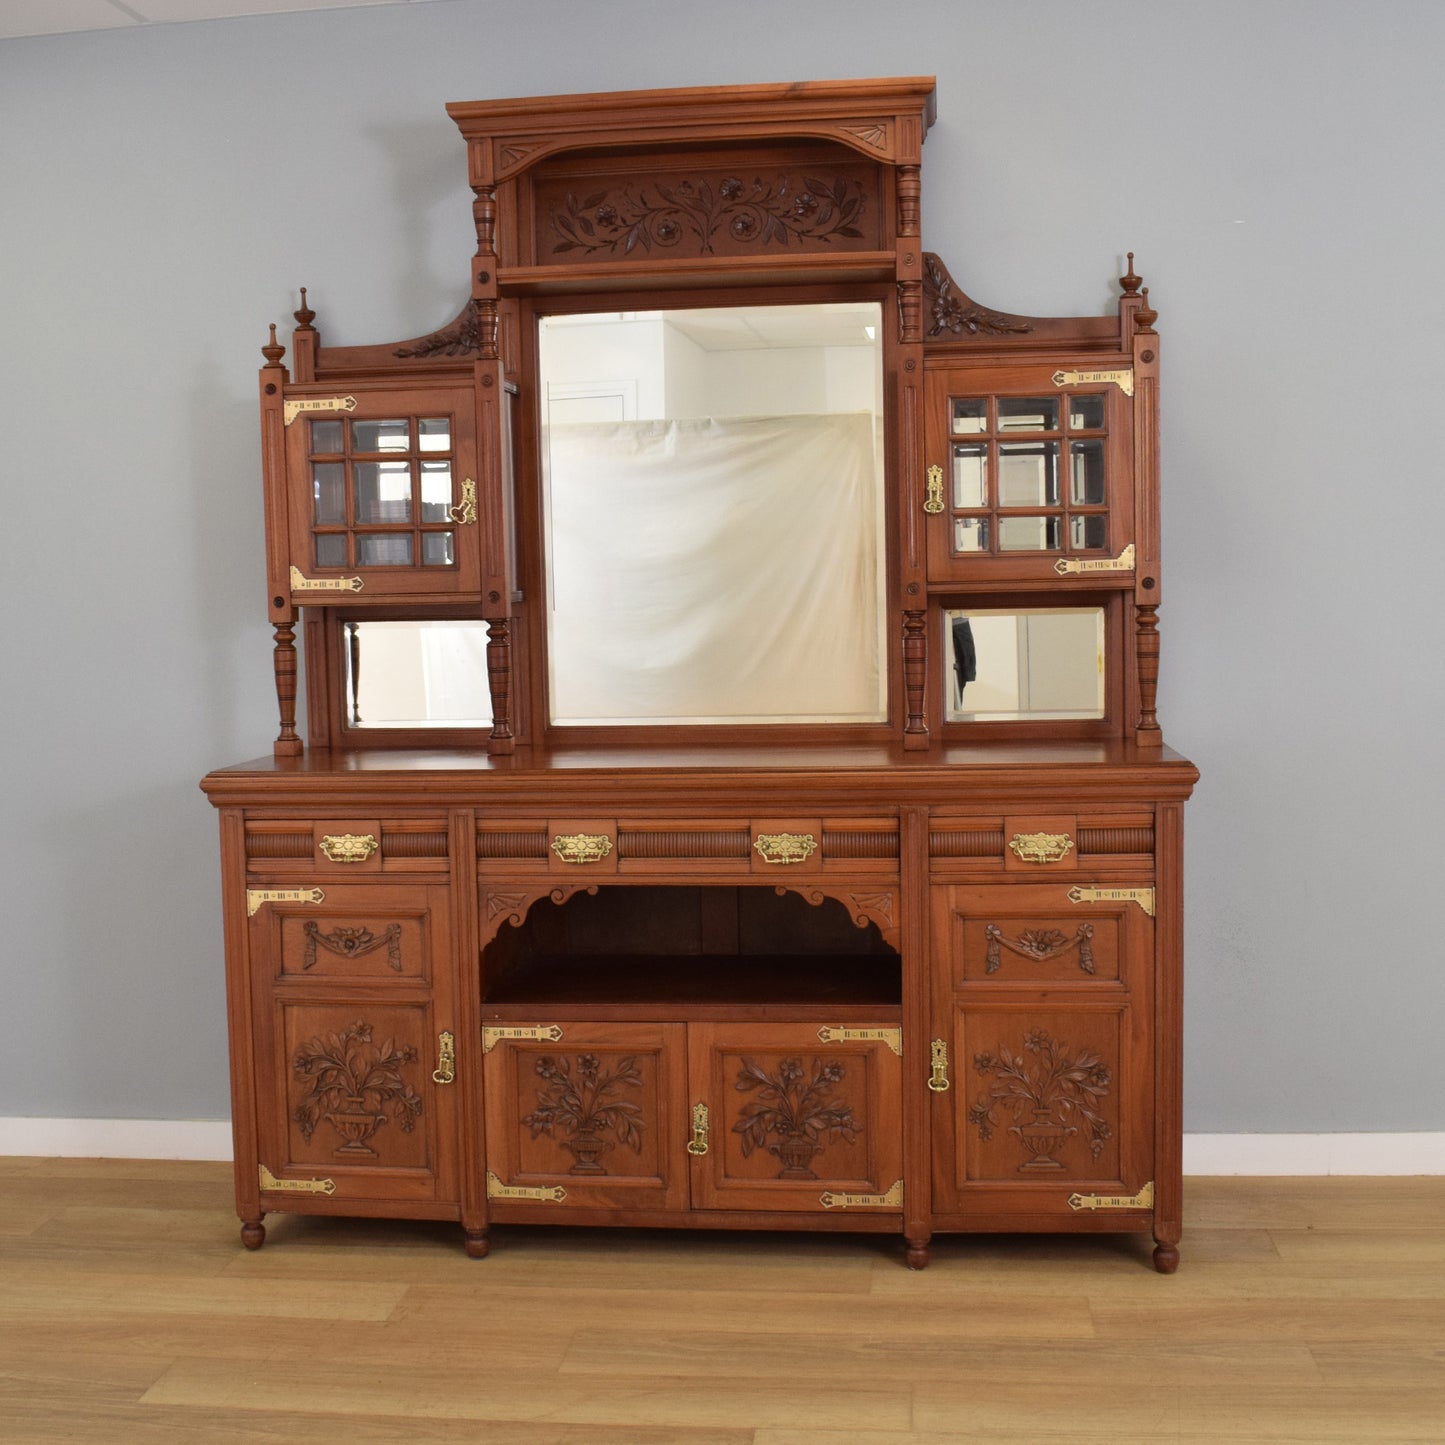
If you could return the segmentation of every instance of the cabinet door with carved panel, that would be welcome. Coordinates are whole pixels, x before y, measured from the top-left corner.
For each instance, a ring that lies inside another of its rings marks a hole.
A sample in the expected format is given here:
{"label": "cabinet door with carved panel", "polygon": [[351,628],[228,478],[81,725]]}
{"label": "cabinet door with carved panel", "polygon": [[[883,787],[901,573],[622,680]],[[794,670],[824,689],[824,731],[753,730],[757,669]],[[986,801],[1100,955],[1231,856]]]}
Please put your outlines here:
{"label": "cabinet door with carved panel", "polygon": [[393,599],[411,602],[480,596],[481,564],[478,483],[480,477],[474,396],[470,387],[382,390],[289,387],[284,401],[290,594],[294,604],[343,603],[366,605]]}
{"label": "cabinet door with carved panel", "polygon": [[900,1030],[896,1024],[864,1027],[806,1023],[695,1023],[688,1028],[690,1099],[692,1107],[692,1202],[695,1209],[821,1212],[834,1209],[901,1211],[902,1161]]}
{"label": "cabinet door with carved panel", "polygon": [[257,1129],[263,1193],[433,1204],[457,1200],[456,1025],[449,953],[448,898],[446,888],[408,885],[327,885],[323,887],[270,891],[250,921],[257,1075]]}
{"label": "cabinet door with carved panel", "polygon": [[1153,1171],[1154,1068],[1152,1034],[1153,956],[1152,890],[1061,884],[934,888],[934,1207],[939,1215],[986,1216],[1075,1218],[1085,1212],[1147,1206]]}
{"label": "cabinet door with carved panel", "polygon": [[684,1026],[670,1023],[567,1023],[545,1025],[493,1024],[484,1029],[488,1191],[493,1217],[536,1217],[529,1212],[541,1206],[549,1216],[571,1209],[686,1210],[687,1206]]}

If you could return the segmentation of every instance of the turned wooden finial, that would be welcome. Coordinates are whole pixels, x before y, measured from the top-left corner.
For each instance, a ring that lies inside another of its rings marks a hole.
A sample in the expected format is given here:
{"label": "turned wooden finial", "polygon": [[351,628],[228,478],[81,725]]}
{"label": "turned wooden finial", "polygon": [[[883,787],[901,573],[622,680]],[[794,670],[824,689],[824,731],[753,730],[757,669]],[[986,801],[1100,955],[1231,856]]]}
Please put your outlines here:
{"label": "turned wooden finial", "polygon": [[1127,253],[1128,273],[1120,278],[1120,284],[1125,294],[1131,296],[1138,293],[1142,280],[1134,271],[1133,263],[1135,253],[1131,252]]}
{"label": "turned wooden finial", "polygon": [[1154,324],[1159,314],[1149,306],[1149,289],[1145,286],[1142,291],[1143,306],[1135,313],[1138,332],[1154,334]]}
{"label": "turned wooden finial", "polygon": [[269,343],[261,347],[263,355],[266,359],[266,368],[281,368],[281,360],[285,353],[285,347],[277,341],[276,325],[272,323],[269,328]]}
{"label": "turned wooden finial", "polygon": [[299,329],[308,330],[314,329],[311,325],[316,313],[306,305],[307,288],[300,287],[301,307],[293,313]]}

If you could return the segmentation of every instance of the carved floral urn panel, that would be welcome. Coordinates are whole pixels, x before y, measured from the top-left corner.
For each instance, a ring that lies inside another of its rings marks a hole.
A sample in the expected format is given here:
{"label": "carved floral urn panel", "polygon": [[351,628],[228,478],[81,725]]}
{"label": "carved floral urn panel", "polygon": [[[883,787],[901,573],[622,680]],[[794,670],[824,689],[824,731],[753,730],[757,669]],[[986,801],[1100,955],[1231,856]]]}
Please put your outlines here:
{"label": "carved floral urn panel", "polygon": [[434,1124],[428,1104],[434,1060],[427,1005],[381,1005],[359,1000],[344,1004],[280,1003],[286,1086],[288,1164],[335,1167],[348,1165],[427,1169],[432,1163]]}

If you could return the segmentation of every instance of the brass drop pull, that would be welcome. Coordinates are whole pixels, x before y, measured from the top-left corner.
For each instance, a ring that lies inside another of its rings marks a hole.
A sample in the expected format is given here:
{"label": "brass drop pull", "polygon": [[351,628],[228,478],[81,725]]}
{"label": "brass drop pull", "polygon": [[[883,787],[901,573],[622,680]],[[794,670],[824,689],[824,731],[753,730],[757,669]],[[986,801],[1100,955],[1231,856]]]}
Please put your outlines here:
{"label": "brass drop pull", "polygon": [[686,1148],[688,1153],[695,1156],[701,1156],[707,1154],[709,1146],[709,1111],[706,1103],[696,1103],[692,1109],[692,1137]]}
{"label": "brass drop pull", "polygon": [[923,505],[923,511],[930,515],[941,514],[945,509],[943,471],[942,467],[936,464],[928,467],[926,475],[926,498]]}
{"label": "brass drop pull", "polygon": [[455,1045],[454,1035],[449,1031],[442,1031],[438,1038],[438,1064],[432,1075],[433,1081],[440,1085],[451,1084],[455,1078]]}
{"label": "brass drop pull", "polygon": [[932,1091],[938,1093],[949,1091],[950,1081],[948,1075],[948,1053],[946,1041],[942,1037],[931,1041],[931,1072],[927,1087]]}
{"label": "brass drop pull", "polygon": [[360,835],[324,835],[317,846],[332,863],[353,864],[365,862],[377,851],[380,845],[374,834]]}
{"label": "brass drop pull", "polygon": [[477,522],[477,493],[475,480],[469,477],[462,482],[462,500],[460,504],[451,506],[448,512],[450,519],[458,525],[471,525]]}

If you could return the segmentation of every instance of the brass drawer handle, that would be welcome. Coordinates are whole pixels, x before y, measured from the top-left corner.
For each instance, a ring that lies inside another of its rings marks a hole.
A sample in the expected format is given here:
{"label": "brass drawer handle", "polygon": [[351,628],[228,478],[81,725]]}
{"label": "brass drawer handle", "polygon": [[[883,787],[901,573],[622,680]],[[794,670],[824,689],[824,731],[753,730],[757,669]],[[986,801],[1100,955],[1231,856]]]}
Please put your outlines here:
{"label": "brass drawer handle", "polygon": [[454,1035],[449,1031],[444,1031],[439,1034],[438,1043],[438,1064],[432,1075],[433,1081],[440,1085],[451,1084],[455,1078],[455,1044]]}
{"label": "brass drawer handle", "polygon": [[612,852],[612,843],[608,835],[578,834],[556,836],[552,839],[551,848],[558,858],[565,862],[576,864],[584,864],[603,860]]}
{"label": "brass drawer handle", "polygon": [[781,833],[773,835],[759,835],[753,844],[763,861],[769,864],[783,865],[803,863],[816,851],[817,841],[812,833],[804,834]]}
{"label": "brass drawer handle", "polygon": [[1016,834],[1010,839],[1008,847],[1022,861],[1039,864],[1046,864],[1061,861],[1074,848],[1073,839],[1067,834],[1032,833],[1028,834]]}
{"label": "brass drawer handle", "polygon": [[709,1147],[709,1111],[706,1103],[696,1103],[692,1109],[692,1134],[686,1149],[689,1154],[695,1156],[707,1155]]}
{"label": "brass drawer handle", "polygon": [[351,864],[367,861],[381,846],[373,834],[362,835],[324,835],[317,846],[332,863]]}
{"label": "brass drawer handle", "polygon": [[927,1087],[935,1093],[947,1092],[951,1086],[948,1073],[949,1064],[947,1044],[944,1039],[938,1038],[931,1041],[931,1070]]}

